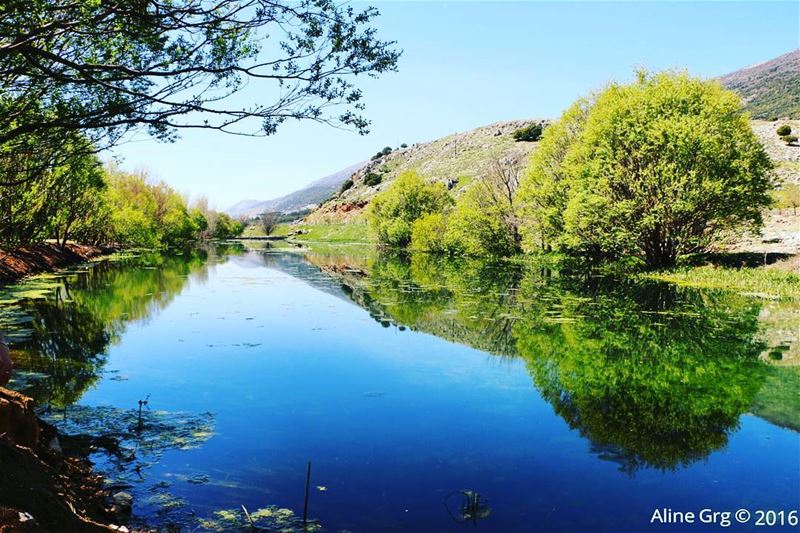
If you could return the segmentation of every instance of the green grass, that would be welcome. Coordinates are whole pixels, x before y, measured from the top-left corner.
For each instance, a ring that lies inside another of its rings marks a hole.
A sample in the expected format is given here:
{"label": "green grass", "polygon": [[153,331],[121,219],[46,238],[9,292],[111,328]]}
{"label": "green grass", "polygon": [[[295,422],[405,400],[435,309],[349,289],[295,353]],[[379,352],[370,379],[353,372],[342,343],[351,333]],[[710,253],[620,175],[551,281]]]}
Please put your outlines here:
{"label": "green grass", "polygon": [[308,242],[351,243],[366,243],[371,242],[369,236],[368,228],[366,224],[341,223],[339,224],[302,224],[289,226],[279,225],[276,233],[286,234],[293,231],[303,230],[309,232],[298,235],[292,236],[292,240]]}
{"label": "green grass", "polygon": [[[306,242],[349,243],[370,243],[368,228],[366,224],[348,223],[340,223],[336,224],[279,224],[270,236],[277,237],[284,237],[301,230],[309,232],[289,237],[292,240]],[[247,227],[241,237],[262,237],[266,235],[260,225],[255,224]]]}
{"label": "green grass", "polygon": [[800,299],[800,274],[778,270],[769,270],[762,268],[730,268],[711,266],[699,266],[678,270],[648,274],[647,277],[680,285],[699,288],[716,289],[732,291],[747,295],[775,299]]}

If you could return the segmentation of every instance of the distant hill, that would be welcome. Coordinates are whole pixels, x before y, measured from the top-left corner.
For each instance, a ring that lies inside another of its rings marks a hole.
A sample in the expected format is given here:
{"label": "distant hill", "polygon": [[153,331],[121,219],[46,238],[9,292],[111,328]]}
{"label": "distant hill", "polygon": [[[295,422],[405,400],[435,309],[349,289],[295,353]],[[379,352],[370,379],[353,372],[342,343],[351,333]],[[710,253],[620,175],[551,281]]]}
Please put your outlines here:
{"label": "distant hill", "polygon": [[752,117],[757,119],[772,120],[779,118],[800,119],[800,48],[771,60],[741,69],[721,77],[720,80],[724,86],[739,93],[743,98],[747,110],[751,113]]}
{"label": "distant hill", "polygon": [[377,157],[366,164],[352,176],[353,186],[342,193],[336,195],[305,218],[309,223],[351,221],[362,218],[366,204],[373,196],[385,188],[400,174],[409,170],[416,171],[428,180],[448,183],[456,194],[474,179],[480,179],[490,171],[490,167],[498,160],[513,160],[522,167],[537,144],[533,142],[516,142],[512,135],[517,129],[535,122],[546,122],[541,120],[518,120],[491,124],[467,132],[457,133],[432,141],[394,150],[390,153]]}
{"label": "distant hill", "polygon": [[264,212],[281,212],[286,213],[298,211],[316,206],[328,198],[340,189],[342,183],[346,180],[355,172],[365,165],[365,162],[361,162],[324,177],[298,190],[281,197],[264,201],[256,200],[243,200],[226,209],[225,212],[234,217],[247,216],[254,216]]}

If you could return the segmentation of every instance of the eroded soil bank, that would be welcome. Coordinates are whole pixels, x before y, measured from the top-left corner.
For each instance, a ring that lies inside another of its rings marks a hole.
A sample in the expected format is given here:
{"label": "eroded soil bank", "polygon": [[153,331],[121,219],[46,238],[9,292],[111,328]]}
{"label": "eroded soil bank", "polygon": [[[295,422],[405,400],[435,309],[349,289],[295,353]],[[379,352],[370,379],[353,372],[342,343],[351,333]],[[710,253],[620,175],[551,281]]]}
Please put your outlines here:
{"label": "eroded soil bank", "polygon": [[110,253],[115,250],[109,247],[72,244],[61,245],[50,243],[41,243],[8,250],[0,249],[0,282],[12,281],[28,275],[50,271],[86,261],[95,257]]}
{"label": "eroded soil bank", "polygon": [[96,532],[119,531],[120,527],[112,524],[121,522],[120,517],[124,512],[104,488],[102,478],[92,472],[91,466],[87,460],[62,451],[62,445],[54,428],[38,419],[34,412],[34,400],[16,392],[0,388],[0,533],[23,532]]}

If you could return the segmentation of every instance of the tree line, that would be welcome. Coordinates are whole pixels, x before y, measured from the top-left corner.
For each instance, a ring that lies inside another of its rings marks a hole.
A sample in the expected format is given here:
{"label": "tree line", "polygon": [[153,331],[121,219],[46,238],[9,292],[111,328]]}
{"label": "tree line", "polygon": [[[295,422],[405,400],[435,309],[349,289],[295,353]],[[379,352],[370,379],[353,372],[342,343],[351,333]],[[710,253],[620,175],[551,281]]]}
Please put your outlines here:
{"label": "tree line", "polygon": [[699,80],[684,73],[663,72],[655,74],[638,73],[636,81],[628,85],[612,84],[600,92],[575,102],[556,122],[545,128],[538,146],[524,170],[519,161],[497,160],[489,173],[469,186],[458,198],[453,198],[441,183],[430,183],[415,173],[405,173],[371,202],[369,223],[379,242],[392,246],[455,255],[507,256],[522,252],[556,252],[603,261],[635,256],[649,267],[673,266],[682,255],[705,251],[733,233],[760,228],[763,210],[772,204],[775,185],[771,161],[752,129],[739,97],[714,81]]}
{"label": "tree line", "polygon": [[156,247],[180,245],[192,240],[236,237],[244,230],[244,223],[209,208],[207,200],[201,198],[190,206],[186,197],[162,181],[154,180],[145,170],[133,173],[123,171],[113,164],[105,165],[93,154],[85,152],[65,158],[65,163],[44,171],[36,177],[14,185],[2,186],[0,197],[0,242],[5,246],[18,246],[51,239],[63,244],[70,240],[91,244],[114,244],[128,246]]}
{"label": "tree line", "polygon": [[[192,208],[166,185],[101,167],[96,155],[124,140],[131,131],[144,131],[160,141],[172,142],[183,129],[206,129],[240,135],[271,136],[286,120],[315,121],[367,133],[370,123],[363,115],[362,90],[353,82],[358,74],[374,76],[395,70],[400,53],[391,41],[381,40],[371,22],[379,13],[372,7],[361,10],[328,0],[188,0],[160,1],[10,0],[0,3],[0,242],[6,247],[50,238],[140,244],[169,244],[201,234],[235,235],[239,223],[221,214]],[[256,101],[229,98],[248,86]]]}

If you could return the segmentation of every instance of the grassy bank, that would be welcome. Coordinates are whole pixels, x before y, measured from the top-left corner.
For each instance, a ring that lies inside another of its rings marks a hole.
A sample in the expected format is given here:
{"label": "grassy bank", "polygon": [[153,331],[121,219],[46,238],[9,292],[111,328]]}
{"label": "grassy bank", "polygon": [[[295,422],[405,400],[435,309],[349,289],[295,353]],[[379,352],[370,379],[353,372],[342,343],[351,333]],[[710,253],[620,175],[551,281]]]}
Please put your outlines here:
{"label": "grassy bank", "polygon": [[[288,235],[291,240],[305,242],[348,243],[367,243],[371,242],[367,225],[363,224],[342,223],[320,224],[281,224],[277,226],[271,235],[276,237]],[[244,237],[260,237],[265,236],[262,228],[256,224],[247,227],[242,235]]]}
{"label": "grassy bank", "polygon": [[800,274],[778,268],[731,268],[712,266],[698,266],[676,270],[646,274],[647,277],[680,285],[699,288],[727,290],[749,295],[774,299],[800,299]]}

